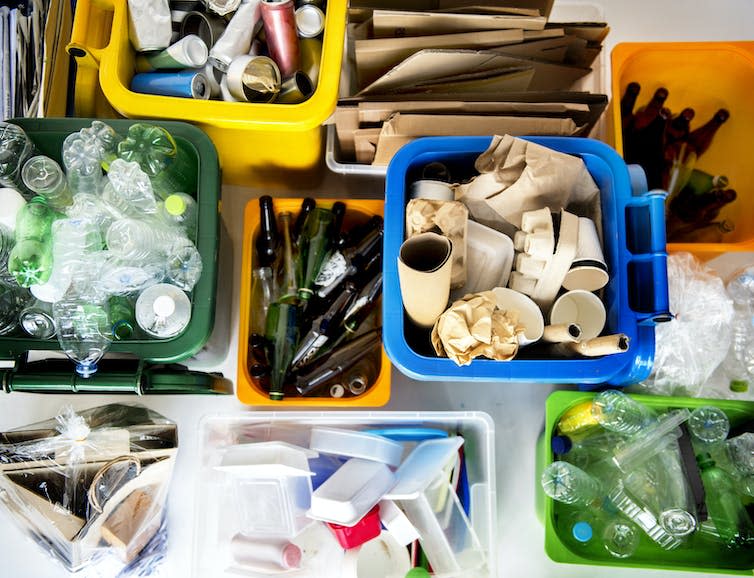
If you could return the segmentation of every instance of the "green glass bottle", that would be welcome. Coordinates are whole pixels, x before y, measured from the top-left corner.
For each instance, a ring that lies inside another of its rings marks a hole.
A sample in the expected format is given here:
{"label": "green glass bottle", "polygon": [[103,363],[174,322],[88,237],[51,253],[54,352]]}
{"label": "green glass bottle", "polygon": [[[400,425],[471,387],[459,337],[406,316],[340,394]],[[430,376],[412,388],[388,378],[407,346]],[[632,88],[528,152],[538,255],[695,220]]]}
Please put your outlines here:
{"label": "green glass bottle", "polygon": [[314,282],[334,242],[333,236],[335,223],[335,215],[331,210],[315,207],[307,217],[299,241],[298,273],[299,279],[298,297],[305,302],[309,300],[313,293]]}
{"label": "green glass bottle", "polygon": [[295,302],[297,298],[298,286],[296,277],[296,273],[294,251],[294,247],[291,234],[292,216],[291,212],[281,212],[279,216],[283,239],[283,248],[278,275],[279,299],[281,302],[290,303]]}
{"label": "green glass bottle", "polygon": [[296,350],[296,346],[299,337],[298,318],[298,307],[294,304],[276,302],[270,305],[267,315],[266,337],[272,346],[270,352],[271,373],[270,378],[270,390],[269,395],[271,400],[283,400],[283,386]]}
{"label": "green glass bottle", "polygon": [[8,269],[20,286],[26,287],[44,283],[50,278],[53,263],[51,230],[53,222],[61,216],[52,209],[44,198],[37,196],[30,201],[18,212],[16,225],[15,236],[16,243],[8,258]]}
{"label": "green glass bottle", "polygon": [[191,194],[197,191],[198,168],[195,159],[183,148],[178,145],[170,133],[165,128],[145,123],[135,123],[129,128],[126,138],[117,145],[118,157],[129,162],[137,162],[141,168],[150,178],[155,194],[164,200],[172,194],[181,192]]}
{"label": "green glass bottle", "polygon": [[696,456],[705,490],[705,499],[709,516],[713,522],[722,542],[729,547],[737,547],[750,546],[754,541],[754,525],[736,491],[734,483],[730,476],[722,469],[718,467],[710,455],[707,453]]}

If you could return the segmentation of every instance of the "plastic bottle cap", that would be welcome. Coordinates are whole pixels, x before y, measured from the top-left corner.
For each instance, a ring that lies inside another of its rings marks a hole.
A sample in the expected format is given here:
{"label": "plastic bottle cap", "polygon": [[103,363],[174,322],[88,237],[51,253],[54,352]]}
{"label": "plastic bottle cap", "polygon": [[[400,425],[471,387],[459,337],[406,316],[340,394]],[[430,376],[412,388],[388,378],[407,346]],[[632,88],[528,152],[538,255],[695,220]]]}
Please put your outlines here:
{"label": "plastic bottle cap", "polygon": [[173,298],[167,295],[161,295],[156,298],[153,304],[153,310],[155,314],[160,317],[170,317],[175,311],[175,302]]}
{"label": "plastic bottle cap", "polygon": [[425,568],[417,567],[410,570],[405,576],[405,578],[430,578],[430,574]]}
{"label": "plastic bottle cap", "polygon": [[566,436],[554,436],[551,441],[551,448],[554,454],[558,455],[562,455],[568,453],[572,448],[572,442],[570,438]]}
{"label": "plastic bottle cap", "polygon": [[295,569],[300,568],[301,564],[302,554],[301,549],[296,544],[290,543],[283,548],[282,565],[287,569]]}
{"label": "plastic bottle cap", "polygon": [[747,392],[749,389],[749,382],[746,380],[735,379],[730,381],[729,387],[731,391],[739,393]]}
{"label": "plastic bottle cap", "polygon": [[572,530],[572,535],[578,542],[585,543],[589,542],[593,536],[593,530],[590,524],[584,521],[579,521],[573,525]]}
{"label": "plastic bottle cap", "polygon": [[174,194],[167,197],[164,204],[166,211],[170,214],[174,216],[180,216],[185,212],[186,208],[186,204],[184,199],[178,195]]}

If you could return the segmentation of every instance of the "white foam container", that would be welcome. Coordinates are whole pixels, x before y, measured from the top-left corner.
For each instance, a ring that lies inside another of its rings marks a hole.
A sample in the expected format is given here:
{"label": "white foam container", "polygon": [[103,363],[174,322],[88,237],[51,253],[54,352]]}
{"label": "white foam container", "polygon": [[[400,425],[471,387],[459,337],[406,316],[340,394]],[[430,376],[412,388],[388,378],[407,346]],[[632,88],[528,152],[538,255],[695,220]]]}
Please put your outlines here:
{"label": "white foam container", "polygon": [[[313,426],[355,429],[384,427],[413,426],[441,428],[463,436],[471,501],[470,514],[471,522],[486,556],[488,572],[480,573],[473,578],[491,578],[498,577],[496,532],[497,524],[495,487],[494,426],[490,417],[484,412],[334,412],[252,412],[227,415],[205,416],[200,425],[200,454],[196,461],[201,470],[197,478],[193,546],[193,576],[200,578],[251,576],[233,567],[230,540],[239,531],[238,506],[227,493],[213,466],[217,465],[218,455],[226,445],[251,441],[276,441],[275,436],[283,431],[290,437],[307,439]],[[341,565],[337,558],[343,553],[334,542],[325,545],[329,550],[330,564],[313,559],[307,573],[310,578],[342,578],[332,569]],[[306,548],[302,548],[304,552],[303,565],[308,563]],[[246,438],[238,439],[238,432],[247,432]]]}

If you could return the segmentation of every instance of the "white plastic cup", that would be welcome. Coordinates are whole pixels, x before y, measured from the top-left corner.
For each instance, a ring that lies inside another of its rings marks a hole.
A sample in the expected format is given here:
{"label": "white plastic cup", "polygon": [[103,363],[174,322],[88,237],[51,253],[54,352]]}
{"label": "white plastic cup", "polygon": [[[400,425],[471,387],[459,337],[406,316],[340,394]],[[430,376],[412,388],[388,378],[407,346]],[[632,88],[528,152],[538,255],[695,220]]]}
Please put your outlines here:
{"label": "white plastic cup", "polygon": [[550,324],[554,325],[575,323],[580,326],[582,330],[581,340],[586,341],[598,337],[604,328],[606,320],[606,311],[603,303],[595,294],[584,290],[573,290],[563,294],[553,303],[550,313]]}

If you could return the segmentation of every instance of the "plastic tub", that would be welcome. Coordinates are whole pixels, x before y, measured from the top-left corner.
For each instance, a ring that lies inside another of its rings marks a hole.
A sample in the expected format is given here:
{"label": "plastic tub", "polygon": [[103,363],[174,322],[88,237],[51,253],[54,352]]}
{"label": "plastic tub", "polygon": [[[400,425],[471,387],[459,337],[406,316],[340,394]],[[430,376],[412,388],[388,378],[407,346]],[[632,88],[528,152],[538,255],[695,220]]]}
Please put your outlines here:
{"label": "plastic tub", "polygon": [[[491,578],[499,575],[496,558],[498,546],[496,539],[497,517],[496,513],[494,427],[490,417],[482,412],[256,412],[231,415],[208,416],[201,421],[199,434],[200,454],[195,466],[200,469],[197,476],[193,572],[193,576],[210,577],[253,575],[234,572],[228,544],[233,535],[242,530],[245,521],[242,515],[243,509],[227,486],[232,481],[224,476],[218,476],[213,466],[221,460],[224,452],[234,444],[282,441],[306,447],[312,428],[321,427],[361,430],[370,429],[417,427],[438,428],[462,436],[469,490],[468,497],[462,500],[487,561],[487,571],[474,574],[475,578]],[[341,568],[342,550],[327,529],[317,537],[326,542],[327,554],[325,568],[307,568],[307,576],[320,577],[333,576],[333,568]],[[291,541],[306,549],[305,535],[312,535],[315,528],[309,527]],[[446,504],[455,503],[449,499]]]}
{"label": "plastic tub", "polygon": [[[312,407],[321,406],[352,406],[375,407],[384,405],[388,402],[390,394],[390,362],[383,348],[381,359],[381,366],[375,383],[359,396],[337,398],[325,397],[286,397],[280,401],[270,401],[268,393],[261,388],[251,376],[248,369],[248,347],[250,318],[257,313],[252,311],[250,306],[253,263],[253,240],[260,222],[259,201],[255,199],[247,203],[244,214],[244,225],[240,304],[238,365],[236,394],[241,402],[249,405],[302,406]],[[348,229],[352,223],[365,221],[373,215],[383,215],[384,202],[374,200],[354,200],[342,199],[346,206],[344,230]],[[283,211],[291,211],[295,216],[301,207],[301,199],[273,199],[274,209],[276,215]],[[333,204],[334,200],[316,199],[318,206],[328,207]]]}
{"label": "plastic tub", "polygon": [[[183,360],[198,352],[209,339],[214,324],[219,224],[220,177],[216,150],[208,137],[200,129],[185,123],[157,121],[144,121],[164,127],[175,137],[176,142],[194,158],[198,166],[197,202],[198,208],[198,227],[196,245],[202,257],[202,274],[192,293],[192,317],[185,331],[173,338],[163,340],[133,339],[113,342],[110,349],[114,353],[130,353],[147,362],[166,363]],[[64,139],[70,134],[90,125],[93,119],[13,119],[12,122],[22,127],[34,142],[39,152],[61,162],[61,149]],[[42,340],[26,337],[0,337],[0,358],[9,359],[17,358],[30,350],[59,350],[58,339]],[[95,385],[94,390],[107,391],[109,375],[102,369],[88,380]],[[118,133],[124,134],[135,121],[127,120],[107,120]],[[49,380],[50,389],[55,389],[54,380]],[[70,368],[69,377],[73,372],[73,364]],[[45,380],[45,374],[40,374],[40,379]],[[77,380],[83,383],[87,380]]]}
{"label": "plastic tub", "polygon": [[397,272],[397,260],[400,246],[404,238],[405,207],[408,197],[408,187],[424,164],[435,161],[443,161],[459,179],[474,176],[474,160],[489,146],[492,137],[437,137],[419,139],[405,146],[398,152],[389,166],[386,182],[383,319],[385,347],[391,360],[403,373],[420,380],[471,381],[519,381],[534,382],[626,385],[646,378],[650,373],[654,356],[654,322],[668,319],[668,301],[664,222],[664,193],[646,193],[646,187],[641,188],[641,171],[629,170],[614,150],[599,141],[581,138],[541,137],[528,140],[583,159],[601,191],[605,259],[612,276],[602,295],[607,311],[606,333],[625,333],[631,339],[628,352],[600,358],[577,358],[527,357],[526,350],[521,351],[516,359],[506,362],[483,359],[475,359],[467,366],[459,367],[451,359],[435,357],[423,344],[408,343],[413,336],[407,334]]}
{"label": "plastic tub", "polygon": [[[557,527],[557,520],[561,505],[542,493],[537,474],[536,479],[537,486],[536,490],[545,529],[545,551],[552,560],[563,563],[661,569],[677,571],[695,571],[709,573],[725,573],[751,576],[754,565],[754,552],[751,548],[735,551],[722,549],[711,543],[692,539],[676,550],[665,551],[648,539],[642,539],[636,552],[632,557],[622,560],[614,558],[605,549],[588,547],[577,552],[563,539],[562,530]],[[651,408],[659,410],[686,408],[692,411],[699,406],[712,405],[718,407],[727,414],[733,427],[743,422],[754,419],[754,404],[738,401],[634,395],[632,397]],[[560,391],[550,395],[546,402],[545,431],[538,448],[537,469],[542,472],[554,459],[549,443],[560,416],[569,408],[579,403],[590,400],[594,394]]]}
{"label": "plastic tub", "polygon": [[668,252],[689,251],[704,260],[713,258],[727,251],[754,251],[754,167],[741,143],[747,143],[754,128],[754,111],[750,105],[751,95],[754,90],[754,42],[653,42],[649,43],[623,43],[616,45],[611,54],[613,107],[612,122],[616,148],[622,155],[622,137],[619,101],[629,83],[636,80],[642,87],[636,106],[643,106],[659,86],[665,86],[670,93],[665,105],[676,114],[687,105],[695,109],[696,114],[691,127],[696,128],[709,119],[717,109],[724,107],[730,110],[731,118],[719,132],[710,148],[699,160],[698,168],[729,177],[731,187],[739,193],[737,200],[721,210],[720,219],[730,218],[735,224],[735,230],[725,236],[727,242],[713,243],[668,243]]}
{"label": "plastic tub", "polygon": [[[319,163],[322,152],[322,124],[332,113],[336,104],[344,42],[347,4],[346,0],[331,0],[327,5],[321,65],[318,85],[311,98],[300,104],[264,104],[198,100],[134,93],[129,88],[134,71],[135,53],[129,41],[127,0],[81,0],[77,5],[73,29],[68,51],[76,58],[79,69],[99,69],[99,83],[106,99],[122,115],[132,118],[162,118],[195,122],[209,134],[219,151],[225,183],[249,184],[253,169],[308,169]],[[96,103],[77,96],[76,101],[79,106]]]}

